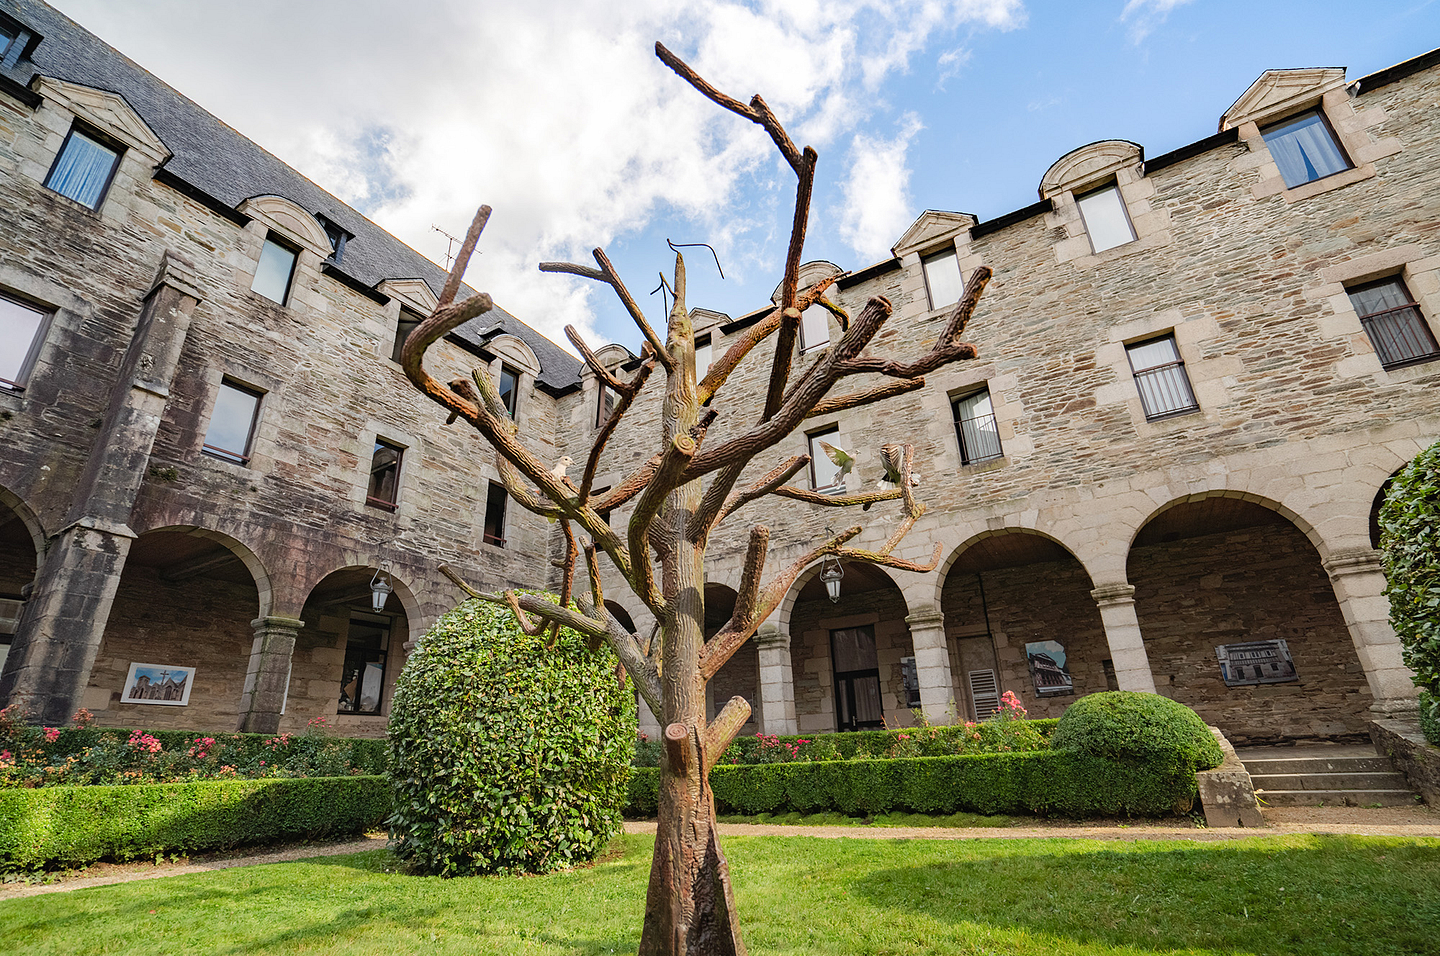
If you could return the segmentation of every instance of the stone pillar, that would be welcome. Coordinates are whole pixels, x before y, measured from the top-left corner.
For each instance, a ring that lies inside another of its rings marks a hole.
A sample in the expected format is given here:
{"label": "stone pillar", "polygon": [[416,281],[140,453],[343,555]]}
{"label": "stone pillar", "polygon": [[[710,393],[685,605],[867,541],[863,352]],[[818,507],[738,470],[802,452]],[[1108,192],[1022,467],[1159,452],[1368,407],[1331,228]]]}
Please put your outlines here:
{"label": "stone pillar", "polygon": [[19,704],[45,723],[62,724],[80,707],[134,534],[128,526],[130,514],[147,472],[154,440],[168,401],[169,391],[195,307],[201,299],[191,264],[167,252],[144,303],[134,333],[127,348],[90,457],[74,489],[71,509],[63,526],[50,543],[0,681],[0,706]]}
{"label": "stone pillar", "polygon": [[1370,710],[1378,717],[1418,714],[1417,690],[1413,682],[1413,674],[1403,662],[1400,640],[1389,623],[1390,603],[1384,592],[1386,584],[1378,551],[1369,547],[1336,551],[1324,563],[1374,699]]}
{"label": "stone pillar", "polygon": [[1100,586],[1092,591],[1091,595],[1098,607],[1102,619],[1119,689],[1123,690],[1156,693],[1156,686],[1143,641],[1134,605],[1134,586],[1125,583]]}
{"label": "stone pillar", "polygon": [[794,699],[794,688],[789,634],[776,625],[768,624],[762,626],[753,639],[757,646],[759,662],[759,697],[756,721],[758,732],[774,735],[792,735],[798,733]]}
{"label": "stone pillar", "polygon": [[915,657],[921,701],[921,709],[931,724],[949,724],[959,716],[955,701],[948,643],[945,631],[943,614],[938,607],[931,606],[919,609],[907,616]]}
{"label": "stone pillar", "polygon": [[242,732],[277,733],[287,696],[292,656],[303,621],[294,618],[271,616],[251,621],[255,632],[239,708],[241,716],[239,728]]}
{"label": "stone pillar", "polygon": [[654,715],[643,696],[638,701],[638,732],[645,735],[650,741],[659,741],[662,730],[658,718]]}

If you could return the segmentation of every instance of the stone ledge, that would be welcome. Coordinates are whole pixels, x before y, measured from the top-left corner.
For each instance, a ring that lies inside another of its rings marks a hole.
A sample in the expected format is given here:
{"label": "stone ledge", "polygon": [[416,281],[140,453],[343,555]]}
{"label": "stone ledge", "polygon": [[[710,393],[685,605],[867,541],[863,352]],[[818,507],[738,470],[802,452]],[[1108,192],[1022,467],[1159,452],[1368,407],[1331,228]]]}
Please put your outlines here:
{"label": "stone ledge", "polygon": [[1432,806],[1440,806],[1440,750],[1428,743],[1423,735],[1417,718],[1394,717],[1370,721],[1369,725],[1372,740],[1379,751],[1390,756],[1396,769],[1404,775],[1410,787],[1421,794],[1426,803]]}
{"label": "stone ledge", "polygon": [[1262,827],[1266,825],[1257,802],[1250,776],[1237,756],[1233,747],[1218,728],[1211,725],[1210,729],[1224,753],[1224,761],[1217,768],[1196,772],[1196,780],[1208,827]]}

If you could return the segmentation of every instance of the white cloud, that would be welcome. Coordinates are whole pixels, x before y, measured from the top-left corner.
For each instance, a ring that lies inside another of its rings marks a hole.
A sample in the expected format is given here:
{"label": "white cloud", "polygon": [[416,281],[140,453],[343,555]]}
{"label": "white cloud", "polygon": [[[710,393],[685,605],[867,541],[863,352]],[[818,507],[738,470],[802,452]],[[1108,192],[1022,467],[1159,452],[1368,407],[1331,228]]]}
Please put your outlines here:
{"label": "white cloud", "polygon": [[1138,44],[1163,23],[1173,9],[1190,2],[1190,0],[1128,0],[1119,18],[1120,22],[1130,24],[1129,35],[1133,44]]}
{"label": "white cloud", "polygon": [[[593,333],[595,285],[537,273],[537,261],[562,257],[588,262],[590,248],[633,236],[656,217],[680,217],[718,246],[728,274],[758,263],[786,241],[792,180],[774,188],[774,147],[753,125],[710,104],[656,61],[652,43],[660,38],[717,86],[744,101],[760,90],[799,142],[823,147],[861,129],[876,108],[875,90],[933,38],[962,28],[1010,29],[1026,20],[1021,0],[689,0],[629,0],[625,3],[411,0],[400,11],[391,0],[250,0],[245,4],[196,3],[192,0],[54,0],[66,13],[433,259],[442,262],[447,242],[430,225],[460,234],[480,201],[496,209],[466,279],[553,339],[568,322]],[[901,165],[882,170],[878,153],[852,166],[850,189],[863,182],[881,190],[864,199],[849,234],[871,250],[900,214],[882,209],[886,194],[904,208],[904,152],[913,130],[888,141],[855,134],[852,145],[872,144]]]}
{"label": "white cloud", "polygon": [[839,216],[839,228],[846,241],[869,262],[887,257],[890,246],[913,220],[908,189],[910,172],[906,164],[906,156],[911,140],[923,127],[917,114],[908,113],[901,119],[901,127],[892,139],[880,139],[861,133],[853,138],[850,151],[851,161],[849,175],[843,186],[844,206]]}

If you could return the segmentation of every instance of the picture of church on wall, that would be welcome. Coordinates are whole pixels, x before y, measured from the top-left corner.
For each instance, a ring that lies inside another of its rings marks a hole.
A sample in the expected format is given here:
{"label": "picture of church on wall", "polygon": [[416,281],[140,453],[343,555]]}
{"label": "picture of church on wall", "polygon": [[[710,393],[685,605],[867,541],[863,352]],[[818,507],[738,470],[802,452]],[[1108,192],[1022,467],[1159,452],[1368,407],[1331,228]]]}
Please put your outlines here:
{"label": "picture of church on wall", "polygon": [[1052,695],[1073,694],[1073,680],[1066,667],[1066,655],[1063,645],[1055,641],[1026,643],[1025,648],[1032,681],[1037,695]]}
{"label": "picture of church on wall", "polygon": [[174,665],[131,663],[121,699],[126,703],[187,706],[194,675],[194,668]]}

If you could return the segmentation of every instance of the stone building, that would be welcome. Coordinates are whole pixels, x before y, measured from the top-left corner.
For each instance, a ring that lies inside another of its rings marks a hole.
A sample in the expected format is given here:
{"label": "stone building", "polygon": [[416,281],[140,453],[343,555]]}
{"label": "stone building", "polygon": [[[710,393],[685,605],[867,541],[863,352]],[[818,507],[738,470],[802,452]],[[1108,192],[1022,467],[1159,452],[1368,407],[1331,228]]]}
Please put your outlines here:
{"label": "stone building", "polygon": [[[1218,133],[1151,160],[1131,141],[1103,140],[1062,156],[1041,179],[1039,202],[985,223],[959,212],[926,211],[895,244],[892,259],[848,272],[823,261],[806,265],[805,283],[842,272],[834,297],[851,312],[884,294],[896,312],[873,350],[899,356],[923,351],[977,264],[996,273],[968,334],[982,357],[931,376],[923,389],[825,419],[793,437],[776,458],[841,446],[859,460],[844,484],[857,491],[880,478],[879,445],[902,437],[916,443],[928,512],[906,541],[903,557],[942,560],[928,576],[849,565],[833,604],[813,568],[711,686],[717,700],[746,695],[759,731],[807,732],[983,717],[1011,690],[1037,715],[1057,715],[1074,696],[1114,687],[1173,695],[1239,741],[1362,734],[1369,714],[1413,707],[1413,689],[1387,618],[1372,515],[1386,479],[1440,434],[1440,365],[1431,324],[1440,314],[1438,51],[1354,81],[1338,69],[1268,71],[1222,114]],[[393,359],[398,343],[437,299],[443,271],[46,5],[0,0],[0,630],[0,702],[24,701],[52,724],[85,705],[106,725],[297,731],[322,716],[347,733],[380,734],[405,649],[457,596],[435,567],[446,561],[483,586],[546,584],[557,529],[505,502],[485,444],[414,393]],[[499,309],[443,342],[432,364],[490,367],[533,448],[580,459],[608,398],[588,369]],[[761,520],[772,528],[772,567],[793,559],[833,525],[867,524],[859,544],[882,542],[897,519],[884,504],[862,514],[765,499],[742,512],[711,553],[706,624],[723,623],[738,583],[744,527]],[[617,484],[654,444],[659,390],[637,402],[612,444],[595,487]],[[188,673],[186,705],[153,706],[123,695],[135,668]],[[725,402],[711,439],[753,420],[765,370],[757,357],[735,379],[753,400]],[[712,356],[758,318],[696,310],[697,342]],[[823,350],[839,330],[821,311],[805,318],[802,348]],[[645,612],[611,581],[616,615],[643,628]],[[817,489],[840,486],[822,451],[808,478]],[[395,587],[378,612],[370,601],[377,572]],[[635,357],[610,345],[601,360],[625,368]]]}

